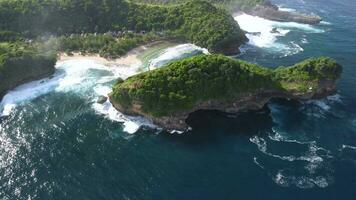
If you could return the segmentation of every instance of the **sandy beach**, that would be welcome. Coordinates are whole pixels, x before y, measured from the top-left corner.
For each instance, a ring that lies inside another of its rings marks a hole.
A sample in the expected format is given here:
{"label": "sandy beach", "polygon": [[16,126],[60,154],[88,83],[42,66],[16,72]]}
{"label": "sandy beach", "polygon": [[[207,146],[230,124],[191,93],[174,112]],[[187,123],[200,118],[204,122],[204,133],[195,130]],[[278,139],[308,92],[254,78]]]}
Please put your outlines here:
{"label": "sandy beach", "polygon": [[102,57],[98,54],[90,54],[84,55],[80,53],[76,52],[72,53],[72,55],[69,55],[65,53],[61,53],[60,52],[58,61],[60,62],[70,60],[78,60],[82,59],[89,60],[93,60],[99,63],[101,63],[108,66],[126,66],[124,67],[133,66],[138,66],[142,64],[142,63],[138,57],[139,54],[147,48],[145,46],[141,46],[139,47],[134,49],[128,52],[126,55],[116,59],[107,59]]}

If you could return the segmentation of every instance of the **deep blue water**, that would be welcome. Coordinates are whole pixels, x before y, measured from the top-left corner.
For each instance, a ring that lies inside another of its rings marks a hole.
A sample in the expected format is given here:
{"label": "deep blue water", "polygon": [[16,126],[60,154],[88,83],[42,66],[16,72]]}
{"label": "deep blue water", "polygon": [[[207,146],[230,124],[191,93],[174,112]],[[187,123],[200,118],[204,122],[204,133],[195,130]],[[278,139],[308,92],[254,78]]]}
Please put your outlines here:
{"label": "deep blue water", "polygon": [[150,128],[143,128],[134,134],[124,133],[122,124],[108,119],[94,111],[92,105],[92,94],[86,91],[79,94],[72,90],[61,90],[43,95],[18,107],[7,117],[0,119],[0,199],[272,199],[276,200],[281,199],[356,199],[356,24],[356,2],[352,0],[301,0],[295,1],[279,0],[275,2],[286,7],[319,14],[328,22],[314,27],[325,31],[321,33],[307,33],[300,30],[293,30],[279,40],[297,43],[304,50],[292,55],[282,56],[264,48],[250,46],[239,58],[271,67],[289,65],[309,57],[324,55],[334,57],[344,68],[342,78],[339,82],[337,95],[324,100],[301,103],[282,100],[273,100],[262,111],[245,113],[237,116],[216,112],[197,112],[187,120],[194,130],[184,134],[158,133]]}

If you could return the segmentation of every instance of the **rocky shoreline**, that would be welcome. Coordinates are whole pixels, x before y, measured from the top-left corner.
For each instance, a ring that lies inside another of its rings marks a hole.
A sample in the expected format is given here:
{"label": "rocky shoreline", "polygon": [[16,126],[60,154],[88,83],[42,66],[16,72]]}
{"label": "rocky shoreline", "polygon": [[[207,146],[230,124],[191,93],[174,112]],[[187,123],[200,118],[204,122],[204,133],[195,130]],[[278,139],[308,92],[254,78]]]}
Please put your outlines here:
{"label": "rocky shoreline", "polygon": [[[211,56],[201,56],[173,63],[163,68],[143,74],[132,77],[124,81],[118,82],[114,87],[113,92],[109,94],[109,100],[114,107],[121,112],[128,115],[142,116],[150,120],[155,124],[165,129],[183,131],[187,130],[188,126],[185,121],[191,113],[201,110],[216,110],[228,113],[238,113],[242,111],[255,110],[261,110],[272,98],[280,98],[291,99],[299,101],[304,101],[324,98],[336,92],[336,82],[340,78],[342,71],[342,67],[332,60],[328,58],[311,59],[299,63],[290,67],[282,67],[272,71],[247,63],[242,63],[238,64],[239,61],[232,61],[227,58],[220,56],[213,55]],[[224,82],[213,82],[217,79],[213,75],[221,73],[226,75],[219,81],[227,80]],[[179,85],[179,77],[185,87],[171,86],[170,80],[175,80],[175,85]],[[203,77],[208,77],[202,85],[198,82]],[[220,88],[217,84],[226,85],[226,92]],[[225,70],[220,67],[224,65],[229,72],[227,75]],[[209,69],[205,69],[207,65],[216,66]],[[193,82],[200,86],[189,85],[190,82]],[[216,91],[209,91],[209,88],[217,88]],[[201,59],[205,59],[211,63],[202,62]],[[248,79],[245,83],[238,81]],[[218,63],[219,68],[213,63]],[[164,83],[166,79],[169,83]],[[211,94],[206,97],[206,93]]]}
{"label": "rocky shoreline", "polygon": [[283,91],[277,90],[261,91],[254,93],[249,93],[243,94],[239,97],[230,102],[226,102],[222,100],[215,100],[203,101],[197,104],[193,109],[177,112],[173,114],[168,116],[158,117],[153,116],[141,111],[142,104],[141,106],[139,102],[134,103],[134,105],[129,109],[124,108],[119,104],[113,100],[112,96],[109,96],[109,100],[116,109],[125,114],[130,115],[138,116],[142,116],[152,121],[153,123],[170,131],[175,130],[181,131],[185,131],[189,129],[189,127],[186,123],[186,119],[193,113],[200,110],[214,110],[221,111],[227,113],[236,114],[241,112],[255,110],[259,110],[263,108],[270,100],[274,98],[278,98],[291,99],[299,101],[305,101],[315,99],[319,99],[324,98],[335,93],[336,91],[336,87],[335,82],[326,80],[319,82],[319,88],[313,92],[311,91],[306,93],[290,92]]}
{"label": "rocky shoreline", "polygon": [[3,98],[9,90],[13,89],[20,85],[33,81],[45,78],[53,75],[55,71],[55,67],[56,59],[54,58],[43,56],[39,56],[35,59],[31,59],[27,60],[23,57],[22,57],[16,61],[23,64],[19,65],[17,62],[13,62],[12,58],[9,58],[4,68],[6,71],[6,73],[0,75],[0,103]]}
{"label": "rocky shoreline", "polygon": [[251,15],[256,16],[270,20],[284,22],[293,22],[307,24],[311,24],[311,25],[320,23],[323,19],[319,16],[315,15],[311,15],[302,13],[285,11],[280,10],[277,6],[268,1],[264,3],[256,6],[252,9],[244,12]]}

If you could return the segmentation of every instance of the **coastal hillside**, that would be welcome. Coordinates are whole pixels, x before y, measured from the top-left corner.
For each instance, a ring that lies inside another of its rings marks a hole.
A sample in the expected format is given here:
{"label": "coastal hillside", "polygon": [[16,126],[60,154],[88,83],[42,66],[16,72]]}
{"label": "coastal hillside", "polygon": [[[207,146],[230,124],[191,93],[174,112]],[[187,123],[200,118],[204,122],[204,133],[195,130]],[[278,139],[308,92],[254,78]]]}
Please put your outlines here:
{"label": "coastal hillside", "polygon": [[[233,14],[237,12],[244,12],[254,16],[258,16],[267,19],[276,21],[289,22],[293,22],[309,24],[316,24],[323,20],[322,18],[316,15],[303,13],[280,10],[278,6],[274,4],[269,0],[204,0],[211,3],[218,7],[222,8]],[[132,2],[150,4],[169,4],[173,5],[176,4],[180,4],[186,1],[192,1],[190,0],[131,0]]]}
{"label": "coastal hillside", "polygon": [[335,81],[339,79],[342,68],[335,61],[329,58],[319,58],[306,60],[290,67],[281,67],[273,70],[248,63],[240,60],[236,60],[220,55],[203,55],[175,62],[157,70],[151,71],[137,75],[115,85],[111,94],[111,101],[116,108],[125,113],[146,116],[159,125],[169,129],[184,129],[186,125],[184,121],[190,113],[201,109],[212,110],[220,110],[226,112],[236,112],[248,109],[261,109],[272,97],[282,97],[303,100],[325,97],[335,91]]}
{"label": "coastal hillside", "polygon": [[193,43],[199,46],[207,48],[213,52],[232,54],[238,53],[238,47],[242,44],[247,41],[246,37],[235,20],[223,10],[215,7],[210,3],[203,1],[190,1],[178,6],[166,6],[137,4],[120,0],[78,0],[74,1],[64,0],[57,1],[21,0],[4,0],[0,2],[0,29],[19,34],[25,38],[36,38],[39,36],[59,36],[64,35],[68,36],[72,34],[118,32],[133,32],[137,33],[154,32],[165,37]]}
{"label": "coastal hillside", "polygon": [[239,54],[239,46],[247,41],[245,34],[234,19],[223,10],[215,7],[208,2],[202,1],[187,2],[178,6],[142,5],[120,0],[52,0],[48,1],[34,0],[1,0],[0,5],[0,43],[2,41],[0,77],[6,77],[0,79],[0,98],[8,90],[24,82],[41,78],[54,72],[55,55],[48,57],[48,51],[53,54],[65,52],[69,54],[76,52],[87,54],[97,54],[106,58],[116,58],[125,54],[132,49],[140,45],[159,40],[173,40],[181,42],[189,42],[208,49],[211,53]]}
{"label": "coastal hillside", "polygon": [[52,53],[48,53],[42,52],[36,47],[18,42],[16,43],[0,43],[0,100],[6,91],[15,87],[22,83],[24,83],[32,80],[46,77],[54,73],[56,60],[56,55]]}

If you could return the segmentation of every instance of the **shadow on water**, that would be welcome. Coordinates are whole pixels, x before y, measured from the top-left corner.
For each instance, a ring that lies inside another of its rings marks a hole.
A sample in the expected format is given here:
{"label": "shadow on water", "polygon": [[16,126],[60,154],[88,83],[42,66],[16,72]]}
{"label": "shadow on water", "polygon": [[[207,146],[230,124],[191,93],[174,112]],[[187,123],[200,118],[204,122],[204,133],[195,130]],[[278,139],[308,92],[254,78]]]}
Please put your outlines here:
{"label": "shadow on water", "polygon": [[195,112],[191,114],[186,121],[189,126],[193,129],[183,134],[171,134],[166,132],[161,134],[164,138],[168,140],[179,141],[185,143],[195,144],[208,143],[216,141],[223,137],[227,136],[248,137],[252,135],[257,134],[262,131],[262,132],[270,130],[273,126],[273,121],[271,117],[269,108],[266,105],[262,110],[246,112],[238,114],[230,114],[218,111],[212,110],[200,110]]}
{"label": "shadow on water", "polygon": [[[213,142],[219,139],[227,136],[238,137],[250,137],[254,135],[272,132],[272,128],[277,125],[272,116],[270,107],[267,103],[261,110],[238,113],[226,113],[214,110],[200,110],[190,114],[186,121],[188,125],[193,129],[182,134],[173,134],[166,132],[161,134],[164,138],[168,140],[184,142],[184,143],[197,144]],[[301,103],[297,101],[292,101],[281,99],[273,99],[270,103],[286,108],[296,119],[296,121],[303,121],[303,116],[299,110]]]}

